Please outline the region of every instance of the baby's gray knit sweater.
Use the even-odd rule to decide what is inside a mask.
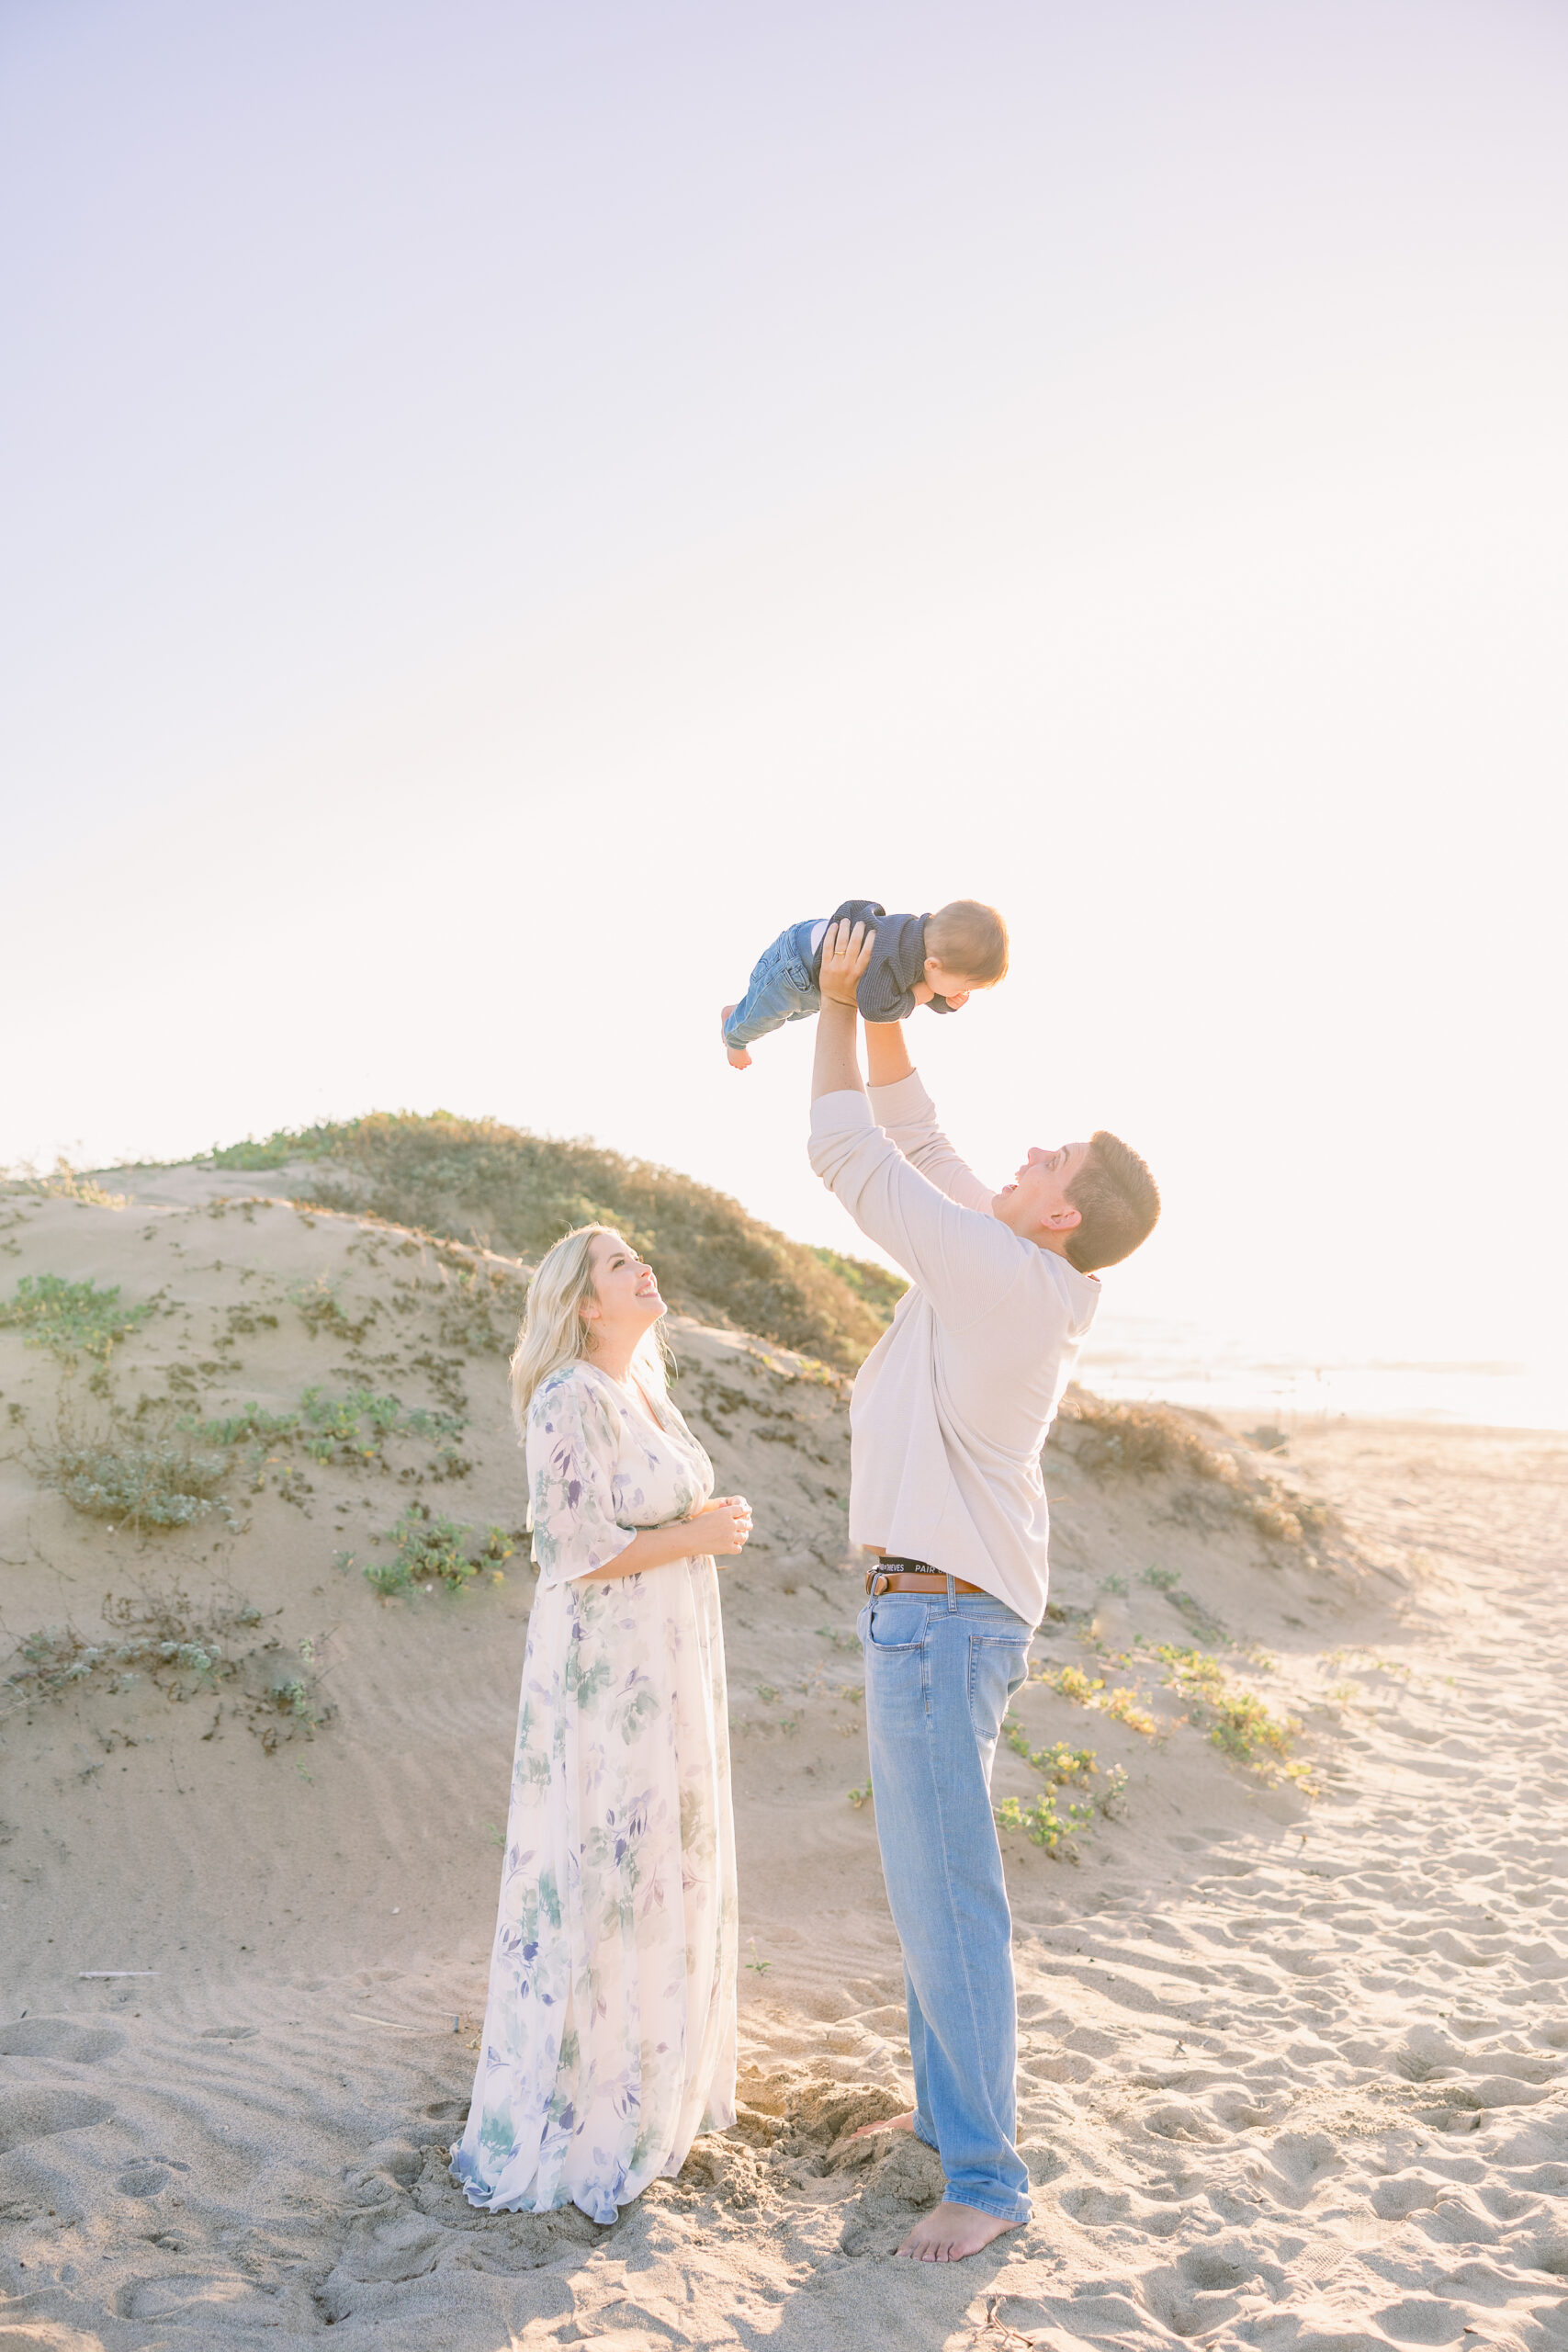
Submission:
[[[829,929],[840,921],[858,922],[876,930],[871,962],[857,987],[857,1005],[862,1015],[867,1022],[888,1023],[904,1020],[916,1007],[912,986],[923,978],[926,956],[925,926],[931,914],[887,913],[877,901],[848,900],[841,903],[829,920]],[[929,1009],[941,1014],[953,1011],[944,997],[932,996]],[[813,983],[820,981],[821,946],[810,959]]]

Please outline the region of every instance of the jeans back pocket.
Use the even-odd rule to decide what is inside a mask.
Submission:
[[[968,1702],[973,1731],[983,1750],[993,1752],[1011,1698],[1027,1679],[1030,1634],[1026,1628],[1015,1634],[970,1634],[968,1661]]]

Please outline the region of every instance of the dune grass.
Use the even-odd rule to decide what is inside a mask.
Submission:
[[[908,1287],[905,1278],[877,1264],[852,1257],[816,1244],[812,1253],[855,1294],[885,1327],[890,1323],[897,1305]]]
[[[107,1191],[95,1178],[73,1168],[63,1155],[59,1155],[51,1172],[43,1173],[26,1161],[7,1173],[0,1170],[0,1195],[10,1194],[44,1198],[66,1198],[83,1204],[123,1208],[129,1205],[128,1196]]]
[[[1297,1718],[1275,1716],[1261,1698],[1231,1679],[1218,1659],[1200,1651],[1162,1644],[1156,1653],[1168,1668],[1167,1682],[1189,1702],[1192,1724],[1206,1733],[1211,1744],[1235,1761],[1261,1771],[1265,1778],[1291,1780],[1309,1794],[1316,1792],[1310,1765],[1290,1760],[1291,1739],[1303,1729]]]
[[[458,1446],[466,1417],[440,1409],[405,1408],[396,1396],[361,1387],[335,1396],[311,1385],[294,1409],[275,1414],[252,1400],[231,1414],[208,1419],[184,1413],[172,1423],[155,1409],[150,1425],[112,1407],[96,1432],[85,1435],[66,1412],[51,1442],[28,1448],[36,1476],[84,1514],[138,1531],[188,1527],[224,1505],[221,1490],[231,1474],[241,1475],[253,1492],[261,1490],[267,1471],[291,1453],[305,1455],[317,1465],[391,1471],[385,1446],[390,1439],[421,1442],[434,1449],[422,1470],[408,1464],[396,1473],[404,1481],[462,1479],[473,1467]],[[299,1475],[285,1468],[277,1484],[293,1499]]]
[[[1330,1507],[1284,1487],[1259,1466],[1229,1447],[1218,1424],[1164,1405],[1112,1402],[1094,1396],[1074,1385],[1064,1398],[1052,1442],[1070,1450],[1078,1466],[1100,1482],[1114,1476],[1177,1476],[1204,1485],[1221,1506],[1249,1521],[1267,1542],[1298,1546],[1333,1533],[1336,1524]],[[1201,1605],[1172,1590],[1173,1602],[1188,1615]],[[1205,1434],[1204,1422],[1214,1430],[1218,1442]]]
[[[1102,1677],[1091,1677],[1080,1668],[1069,1664],[1057,1668],[1047,1666],[1035,1668],[1032,1676],[1073,1703],[1097,1710],[1144,1736],[1153,1737],[1158,1733],[1158,1724],[1144,1704],[1137,1690],[1122,1685],[1107,1691]]]
[[[91,1640],[69,1624],[42,1627],[17,1642],[0,1680],[0,1713],[94,1690],[118,1696],[143,1679],[172,1703],[222,1691],[235,1704],[269,1754],[286,1738],[312,1736],[334,1712],[321,1697],[315,1644],[308,1639],[289,1648],[265,1632],[263,1611],[242,1600],[217,1600],[198,1608],[178,1584],[163,1591],[145,1590],[105,1602],[106,1634]]]
[[[243,1452],[247,1465],[254,1471],[266,1457],[298,1447],[317,1464],[361,1468],[387,1466],[385,1445],[389,1438],[418,1439],[437,1448],[429,1471],[438,1478],[465,1476],[472,1466],[458,1452],[457,1443],[467,1425],[467,1416],[440,1409],[405,1408],[397,1396],[357,1386],[335,1397],[313,1384],[303,1391],[298,1409],[274,1415],[252,1399],[234,1414],[205,1420],[186,1415],[177,1426],[204,1445]]]
[[[543,1136],[500,1123],[436,1114],[384,1114],[294,1130],[215,1150],[212,1164],[224,1169],[264,1170],[302,1161],[310,1165],[309,1193],[325,1205],[360,1211],[509,1255],[536,1259],[562,1233],[584,1221],[612,1224],[652,1260],[671,1306],[703,1320],[746,1330],[843,1370],[854,1370],[880,1336],[902,1286],[880,1268],[800,1245],[751,1216],[734,1200],[677,1171],[579,1141]]]

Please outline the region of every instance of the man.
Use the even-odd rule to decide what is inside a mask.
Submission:
[[[855,986],[871,947],[860,925],[840,924],[823,944],[810,1148],[811,1163],[864,1231],[908,1273],[912,1286],[856,1379],[852,1409],[851,1540],[883,1557],[868,1577],[861,1622],[876,1826],[890,1906],[903,1951],[916,2108],[899,2121],[939,2151],[947,2186],[943,2203],[914,2227],[898,2252],[919,2260],[960,2260],[1029,2218],[1028,2174],[1014,2146],[1016,2026],[1009,1910],[989,1784],[998,1732],[1047,1600],[1047,1518],[1039,1455],[1099,1300],[1094,1270],[1129,1255],[1158,1218],[1158,1193],[1144,1161],[1112,1136],[1029,1152],[1012,1184],[994,1194],[953,1151],[908,1059],[901,1026],[867,1024],[870,1099],[858,1065]]]

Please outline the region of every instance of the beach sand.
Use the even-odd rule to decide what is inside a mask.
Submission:
[[[724,1576],[742,1905],[741,2119],[604,2230],[576,2215],[490,2217],[468,2210],[445,2170],[470,2086],[497,1889],[530,1572],[499,1543],[469,1589],[379,1598],[361,1573],[411,1503],[480,1528],[517,1529],[525,1502],[502,1365],[519,1277],[505,1261],[277,1200],[226,1203],[252,1181],[188,1169],[124,1176],[126,1206],[14,1193],[0,1202],[0,1297],[24,1276],[90,1277],[157,1311],[75,1371],[0,1330],[0,1610],[11,1655],[0,1732],[0,2352],[338,2346],[468,2352],[564,2345],[823,2347],[1207,2344],[1348,2352],[1363,2345],[1568,2346],[1568,1613],[1562,1589],[1568,1439],[1343,1423],[1298,1432],[1282,1456],[1201,1431],[1234,1482],[1176,1467],[1120,1471],[1089,1422],[1066,1422],[1046,1459],[1055,1507],[1053,1614],[1015,1711],[1025,1749],[1000,1753],[996,1794],[1027,1811],[1052,1787],[1051,1748],[1092,1749],[1094,1768],[1054,1791],[1064,1852],[1006,1830],[1021,2018],[1021,2139],[1037,2190],[1032,2223],[951,2269],[886,2258],[941,2179],[909,2139],[848,2135],[907,2101],[900,1970],[877,1865],[853,1630],[862,1588],[847,1546],[844,1384],[757,1340],[677,1324],[678,1396],[729,1488],[752,1497],[759,1540]],[[182,1528],[142,1532],[76,1510],[45,1479],[62,1442],[261,1406],[281,1416],[310,1387],[396,1395],[406,1422],[388,1434],[231,1447],[226,1501]],[[1333,1509],[1301,1542],[1266,1536],[1247,1483],[1269,1476]],[[65,1630],[140,1659],[88,1658],[67,1681]],[[1271,1750],[1247,1698],[1302,1727]]]

